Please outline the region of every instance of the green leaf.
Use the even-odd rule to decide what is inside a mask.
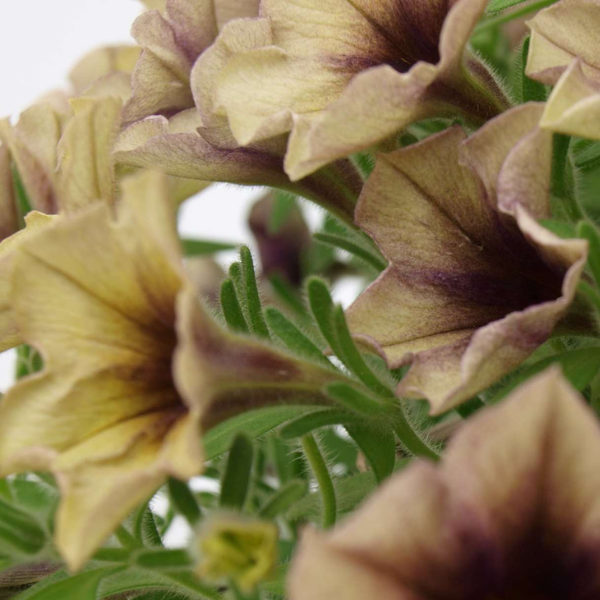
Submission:
[[[220,300],[224,316],[228,326],[232,331],[242,333],[248,333],[249,329],[244,316],[237,294],[235,285],[231,279],[225,279],[221,286]]]
[[[529,0],[490,0],[490,1],[486,10],[487,14],[493,14],[507,9],[523,3]]]
[[[262,306],[258,289],[252,256],[250,250],[244,245],[240,251],[242,269],[246,290],[246,306],[249,318],[250,328],[255,335],[268,339],[270,335],[263,315]]]
[[[146,569],[155,569],[159,570],[168,569],[177,569],[186,568],[192,566],[193,562],[190,556],[186,550],[178,549],[168,549],[163,548],[159,549],[147,549],[137,552],[134,557],[135,564],[140,567]]]
[[[577,237],[577,233],[574,225],[566,221],[555,219],[541,219],[540,224],[547,229],[559,237],[565,239],[569,239]]]
[[[393,396],[392,392],[375,376],[356,347],[347,326],[342,306],[334,307],[327,285],[321,280],[317,278],[311,278],[307,286],[310,308],[323,335],[333,351],[346,367],[353,373],[371,390],[380,395],[387,397]]]
[[[85,600],[96,600],[100,584],[103,579],[125,568],[112,566],[112,567],[90,570],[68,578],[57,581],[53,581],[49,583],[45,580],[36,585],[15,597],[15,600],[66,600],[70,599]]]
[[[577,390],[582,391],[588,386],[600,368],[600,347],[589,347],[574,350],[548,357],[536,363],[521,371],[490,399],[488,403],[496,403],[503,399],[522,383],[552,365],[557,363],[561,366],[564,375]]]
[[[0,543],[6,543],[7,545],[27,554],[34,554],[40,551],[44,546],[46,542],[46,534],[35,518],[31,515],[0,499]]]
[[[577,169],[586,170],[595,170],[600,164],[600,143],[587,140],[580,140],[574,144],[574,151],[572,155],[573,163]]]
[[[308,412],[313,411],[316,407],[306,406],[280,406],[257,409],[236,416],[221,423],[208,431],[205,435],[204,440],[205,456],[206,460],[210,460],[228,451],[237,433],[244,433],[248,437],[253,439],[265,434],[286,422]]]
[[[149,503],[144,503],[135,514],[132,527],[135,539],[142,543],[143,545],[154,546],[162,546],[162,541],[153,512],[151,511]]]
[[[299,438],[323,427],[340,424],[345,425],[354,421],[356,419],[346,411],[335,408],[319,410],[300,416],[282,427],[279,433],[280,437],[287,440]]]
[[[352,511],[370,495],[378,486],[372,472],[364,472],[341,479],[335,481],[338,515],[346,514]],[[318,492],[313,492],[295,504],[284,514],[289,521],[296,521],[306,519],[317,520],[320,514],[321,506],[321,500]],[[403,459],[395,462],[394,471],[404,468],[411,460]]]
[[[289,284],[279,273],[272,273],[269,277],[269,282],[278,298],[290,309],[300,316],[304,317],[308,314],[301,297],[296,289]]]
[[[277,309],[269,306],[265,311],[265,317],[268,325],[276,336],[292,351],[298,355],[327,367],[334,369],[333,365],[324,355],[320,348],[314,343],[295,325]]]
[[[244,434],[240,433],[236,435],[231,448],[222,481],[220,501],[221,507],[242,510],[249,488],[253,462],[254,451],[252,441]]]
[[[357,444],[372,468],[376,478],[379,483],[389,477],[393,471],[395,463],[396,445],[396,441],[394,433],[391,428],[382,427],[377,429],[368,426],[355,424],[345,426],[348,433]]]
[[[171,477],[168,481],[168,489],[171,502],[177,512],[186,518],[189,524],[194,527],[201,518],[201,513],[196,499],[186,483]]]
[[[600,234],[594,225],[585,221],[578,224],[577,231],[578,236],[588,240],[589,246],[588,264],[597,285],[600,285]]]
[[[308,492],[308,483],[304,480],[295,479],[288,482],[279,489],[276,493],[259,511],[259,515],[264,518],[273,519],[287,510],[294,504],[302,499]]]
[[[185,256],[200,256],[211,255],[218,252],[231,250],[235,250],[240,244],[213,241],[184,238],[181,241],[182,251]]]
[[[352,411],[368,417],[374,417],[381,416],[385,407],[380,401],[361,392],[352,386],[342,382],[336,382],[326,386],[325,391],[328,396],[346,408]]]
[[[515,83],[515,96],[519,104],[535,101],[544,102],[547,98],[546,86],[529,78],[525,73],[530,43],[530,36],[527,36],[524,40],[518,53],[515,68],[516,72]]]
[[[313,235],[317,241],[346,251],[362,260],[379,272],[384,270],[388,264],[386,260],[378,253],[373,250],[375,249],[368,248],[366,244],[359,244],[354,240],[342,236],[325,233],[317,233]]]

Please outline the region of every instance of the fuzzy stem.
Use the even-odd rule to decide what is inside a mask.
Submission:
[[[332,480],[323,457],[313,436],[307,435],[302,438],[302,447],[308,462],[316,478],[322,497],[322,523],[324,530],[335,524],[337,513],[337,509],[335,491]]]

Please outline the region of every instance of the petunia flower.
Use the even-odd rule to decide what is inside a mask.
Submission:
[[[557,325],[578,328],[592,327],[578,311],[569,312],[587,255],[587,242],[575,239],[560,239],[535,221],[549,216],[549,191],[551,156],[551,134],[537,127],[544,105],[533,104],[521,106],[493,120],[467,140],[462,128],[454,127],[406,149],[379,156],[375,170],[366,185],[357,209],[357,224],[371,234],[391,265],[351,306],[347,315],[353,333],[373,339],[392,367],[412,364],[399,386],[397,394],[412,398],[428,398],[434,413],[442,413],[474,395],[516,367],[550,336]],[[570,323],[563,322],[569,313]]]
[[[440,465],[418,460],[384,485],[358,512],[330,533],[306,532],[290,571],[289,592],[290,600],[327,600],[338,597],[347,600],[477,600],[485,598],[589,600],[600,596],[600,551],[598,535],[600,508],[600,430],[596,417],[558,371],[552,370],[521,386],[502,405],[481,412],[458,431]]]
[[[252,339],[229,334],[213,321],[199,303],[193,283],[183,273],[173,207],[165,177],[149,172],[124,181],[122,199],[114,215],[107,203],[98,203],[72,214],[60,216],[17,250],[12,271],[11,303],[22,338],[43,355],[44,371],[20,381],[5,394],[0,405],[0,475],[44,469],[54,473],[62,493],[56,520],[55,543],[71,569],[79,569],[125,517],[171,476],[185,480],[203,471],[201,433],[225,419],[253,407],[286,402],[319,403],[321,386],[333,376],[329,370],[299,360]]]
[[[284,170],[287,136],[281,136],[242,148],[233,136],[226,118],[215,113],[211,92],[216,77],[231,57],[251,49],[253,41],[260,38],[265,27],[264,21],[257,19],[238,19],[228,23],[217,40],[197,61],[191,75],[191,82],[196,108],[180,111],[169,119],[161,115],[150,116],[134,123],[123,131],[115,145],[115,158],[120,163],[137,167],[161,169],[171,175],[193,179],[224,182],[253,186],[260,185],[286,190],[320,204],[348,223],[352,223],[356,201],[362,186],[362,179],[348,160],[341,160],[297,182],[291,182]],[[248,36],[248,29],[256,29],[255,35]]]
[[[462,117],[480,124],[509,107],[507,100],[487,68],[467,48],[468,41],[487,4],[486,0],[461,0],[422,2],[410,0],[387,0],[382,2],[334,0],[264,0],[260,7],[263,26],[261,35],[255,22],[240,26],[240,34],[252,41],[254,49],[234,56],[220,72],[213,90],[215,109],[228,117],[232,132],[240,144],[247,145],[292,131],[286,162],[286,171],[294,181],[302,178],[325,164],[388,140],[412,122],[429,117]]]
[[[134,23],[131,33],[143,50],[133,76],[133,96],[125,106],[124,115],[125,122],[132,122],[148,116],[160,114],[170,115],[195,106],[190,85],[190,73],[195,62],[205,49],[211,45],[217,36],[220,28],[229,20],[240,17],[254,17],[258,15],[258,0],[166,0],[164,11],[154,10],[145,11]]]
[[[580,59],[583,72],[589,78],[600,84],[600,55],[597,50],[600,44],[600,3],[596,0],[562,0],[538,13],[528,24],[531,31],[531,40],[526,72],[529,77],[553,86],[574,59]]]

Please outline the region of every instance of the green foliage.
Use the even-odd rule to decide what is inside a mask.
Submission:
[[[221,490],[220,503],[221,507],[242,510],[248,493],[253,462],[254,450],[251,440],[246,435],[239,433],[235,437],[232,445],[230,451],[226,469],[223,475]]]
[[[202,256],[211,255],[223,251],[233,250],[239,245],[231,243],[184,238],[181,240],[182,250],[185,256]]]

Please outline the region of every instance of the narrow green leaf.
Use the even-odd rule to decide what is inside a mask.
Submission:
[[[387,266],[387,261],[381,256],[363,246],[356,243],[352,240],[342,236],[325,233],[317,233],[313,235],[317,241],[346,251],[362,260],[371,266],[377,271],[383,271]]]
[[[269,306],[265,311],[265,317],[268,325],[276,336],[293,352],[307,359],[328,367],[334,369],[332,363],[325,357],[323,353],[304,333],[277,309]]]
[[[317,443],[313,436],[309,434],[302,438],[302,448],[309,466],[315,477],[320,493],[322,502],[321,519],[322,527],[326,529],[334,525],[337,518],[337,503],[335,490],[329,470]]]
[[[578,143],[574,145],[578,151],[573,152],[573,164],[577,169],[586,170],[592,170],[597,168],[600,164],[600,143],[587,140],[585,145],[581,150],[581,144],[585,141],[581,140]]]
[[[243,276],[245,281],[246,289],[246,303],[251,331],[257,336],[269,339],[269,332],[264,317],[256,277],[252,255],[249,249],[244,245],[240,251]]]
[[[524,369],[511,380],[488,402],[495,403],[503,399],[522,383],[533,376],[543,371],[553,364],[560,364],[564,375],[576,389],[581,391],[586,388],[600,369],[600,347],[589,347],[574,350],[548,357]]]
[[[352,386],[342,382],[336,382],[326,386],[325,391],[328,396],[345,407],[352,411],[368,417],[376,417],[381,415],[385,407],[381,402],[361,392]]]
[[[517,55],[515,87],[515,96],[520,104],[532,101],[543,102],[547,100],[547,94],[545,85],[529,78],[525,73],[530,43],[530,36],[526,36]]]
[[[235,437],[238,433],[243,433],[251,439],[261,436],[281,425],[301,415],[314,410],[315,406],[277,406],[275,407],[261,408],[246,412],[226,420],[208,431],[204,437],[205,459],[210,460],[228,451],[232,444]]]
[[[103,579],[125,568],[112,566],[84,572],[74,576],[47,584],[43,581],[15,597],[15,600],[65,600],[69,599],[86,600],[96,600],[99,587]]]
[[[149,503],[144,503],[135,514],[132,527],[135,539],[142,543],[143,545],[154,546],[162,546],[162,541],[153,512],[151,511]]]
[[[3,500],[0,500],[0,540],[27,554],[34,554],[41,550],[46,541],[46,536],[44,531],[34,518],[27,513],[9,504]]]
[[[302,499],[308,492],[308,482],[296,479],[288,482],[278,490],[276,494],[259,510],[259,515],[264,518],[273,519],[287,510],[294,504]]]
[[[395,462],[396,446],[396,441],[394,433],[392,429],[383,427],[377,429],[367,426],[356,424],[345,426],[348,433],[357,444],[372,468],[376,478],[379,483],[386,479],[393,471]]]
[[[246,435],[239,433],[234,440],[229,455],[225,472],[223,476],[221,490],[220,503],[221,507],[225,507],[240,510],[242,509],[246,499],[250,483],[252,468],[254,451],[252,442]]]
[[[333,324],[332,316],[334,307],[327,284],[318,278],[314,277],[309,279],[307,286],[307,290],[310,308],[323,336],[333,351],[337,354],[336,350],[338,346],[336,333]]]
[[[169,496],[176,511],[186,518],[189,524],[194,527],[201,518],[201,512],[195,497],[186,483],[171,477],[168,481],[168,486]]]
[[[147,569],[179,569],[189,567],[194,563],[186,550],[176,549],[162,549],[147,549],[140,551],[135,554],[134,561],[137,566]]]
[[[220,251],[235,250],[238,246],[238,244],[195,239],[183,238],[181,240],[182,250],[185,256],[198,256],[211,255]]]
[[[527,0],[490,0],[490,1],[486,10],[487,13],[490,14],[496,13],[526,2]]]
[[[596,284],[600,286],[600,234],[594,225],[588,222],[584,221],[579,223],[577,230],[578,237],[587,238],[589,245],[588,263]]]
[[[333,322],[337,335],[339,348],[342,354],[338,356],[346,366],[350,370],[373,392],[384,397],[394,397],[393,392],[379,380],[369,367],[360,352],[355,345],[347,325],[344,312],[342,306],[337,306],[333,312]]]
[[[235,332],[244,333],[248,333],[249,329],[239,302],[234,283],[230,278],[222,282],[220,298],[222,308],[225,319],[230,329]]]
[[[355,419],[346,411],[335,408],[319,410],[300,416],[281,428],[279,434],[282,439],[289,440],[299,438],[323,427],[340,424],[344,425],[353,422]]]
[[[555,3],[558,0],[538,0],[533,2],[528,3],[523,7],[513,11],[503,12],[503,14],[496,14],[504,9],[495,10],[490,18],[482,20],[472,33],[477,34],[482,32],[499,26],[506,23],[542,9]],[[524,1],[519,0],[517,4],[522,4]],[[508,8],[508,5],[503,8]],[[498,0],[500,3],[502,0]],[[504,0],[508,1],[512,0]]]
[[[463,419],[466,419],[473,415],[476,412],[485,407],[485,403],[477,396],[475,396],[462,404],[455,409]]]

